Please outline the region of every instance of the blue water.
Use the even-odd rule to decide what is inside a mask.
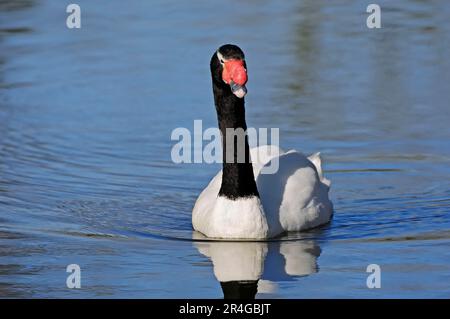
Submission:
[[[360,1],[234,1],[226,5],[210,1],[98,1],[78,0],[82,13],[82,29],[67,29],[65,5],[62,1],[2,0],[0,4],[0,297],[222,298],[223,294],[219,281],[230,266],[215,253],[229,251],[244,270],[255,266],[245,262],[248,251],[260,252],[255,261],[260,272],[257,298],[324,298],[363,297],[449,298],[450,294],[450,89],[450,38],[450,5],[442,1],[378,1],[382,9],[382,29],[368,30],[364,3]],[[202,119],[204,128],[216,126],[208,62],[216,47],[229,42],[239,44],[246,53],[249,79],[246,103],[249,127],[279,127],[282,148],[295,148],[307,154],[322,151],[326,176],[332,181],[331,197],[335,207],[334,221],[320,229],[284,236],[281,241],[266,243],[224,243],[195,241],[189,217],[196,197],[220,168],[220,164],[174,164],[170,158],[172,130],[180,126],[192,129],[194,120]],[[66,288],[66,266],[73,263],[81,266],[81,289]],[[381,289],[367,289],[366,266],[377,263],[381,269]]]

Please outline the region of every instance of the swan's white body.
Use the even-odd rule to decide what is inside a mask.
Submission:
[[[298,231],[316,227],[329,221],[333,211],[332,204],[328,197],[330,182],[323,177],[320,158],[318,153],[309,157],[292,150],[284,153],[279,147],[266,145],[251,149],[251,156],[255,178],[260,197],[253,197],[241,198],[234,200],[218,196],[222,180],[222,170],[218,173],[200,195],[195,204],[192,216],[192,221],[194,229],[209,237],[220,238],[262,239],[274,237],[288,231]],[[260,174],[263,167],[272,165],[274,160],[279,162],[279,170],[273,174]]]

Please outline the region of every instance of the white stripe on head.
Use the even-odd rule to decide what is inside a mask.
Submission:
[[[226,62],[227,61],[219,51],[217,51],[217,54],[216,54],[218,58],[220,63],[223,65],[225,61]]]

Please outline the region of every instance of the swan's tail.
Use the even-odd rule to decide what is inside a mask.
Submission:
[[[323,176],[322,163],[322,161],[320,157],[320,152],[317,152],[308,157],[309,160],[313,163],[317,170],[320,181],[324,184],[325,184],[329,189],[331,185],[331,181],[327,179]]]

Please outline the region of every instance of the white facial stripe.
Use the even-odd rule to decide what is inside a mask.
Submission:
[[[223,56],[218,50],[217,52],[217,56],[221,64],[224,64],[222,63],[226,62],[226,58],[225,60]]]
[[[222,54],[218,51],[216,51],[216,54],[218,58],[220,63],[223,64],[226,62],[230,60],[224,58]],[[223,63],[222,62],[223,60]]]

